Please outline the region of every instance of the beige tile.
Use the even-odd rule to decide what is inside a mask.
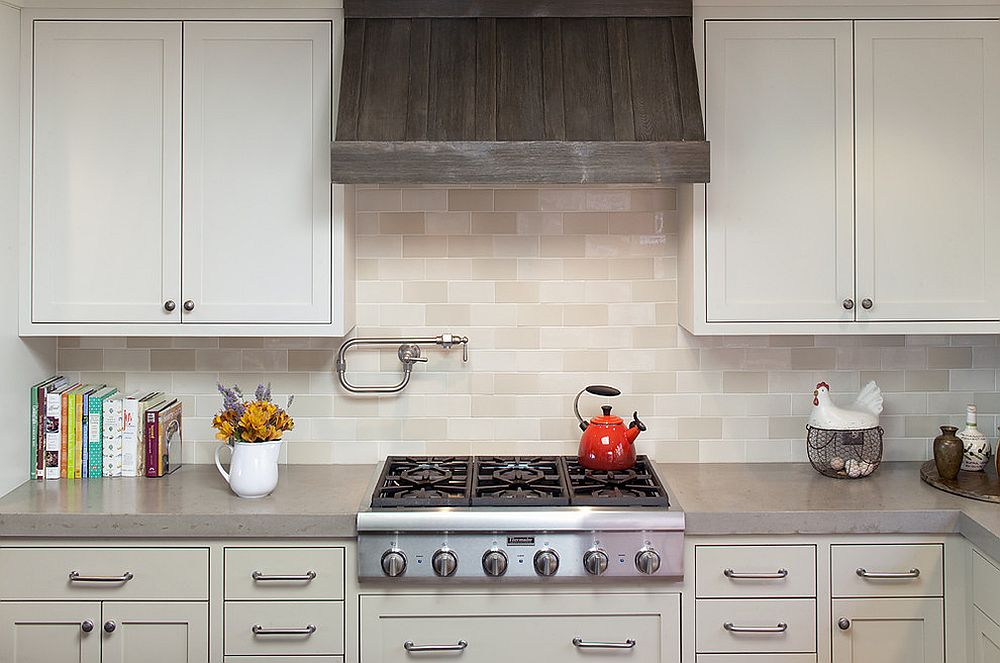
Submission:
[[[204,350],[196,350],[196,370],[203,371],[237,371],[243,369],[243,354],[241,350],[233,349],[206,349]]]
[[[477,279],[512,280],[517,278],[518,268],[518,263],[517,259],[505,258],[486,258],[473,261],[470,267],[471,277]]]
[[[927,368],[932,369],[953,369],[972,368],[973,364],[973,349],[969,347],[938,347],[927,349]]]
[[[625,211],[630,209],[630,196],[628,190],[613,190],[587,189],[585,203],[586,209],[590,210],[613,211]]]
[[[407,211],[444,211],[448,209],[448,191],[445,189],[430,189],[421,188],[417,189],[402,189],[402,210]]]
[[[771,439],[802,439],[805,434],[805,427],[808,417],[800,416],[795,417],[770,417],[768,424],[768,437]]]
[[[356,248],[357,256],[362,259],[367,258],[380,258],[384,257],[397,258],[401,257],[402,253],[402,237],[398,235],[377,235],[373,236],[359,236],[356,241]]]
[[[263,338],[257,337],[219,337],[219,347],[223,349],[230,349],[234,348],[241,349],[263,348]]]
[[[630,211],[650,211],[675,210],[677,206],[677,202],[676,189],[631,189]]]
[[[763,372],[737,371],[725,371],[723,374],[723,390],[728,393],[766,393],[768,390],[768,382],[767,373]]]
[[[497,235],[493,237],[494,251],[494,255],[498,257],[534,257],[538,256],[540,252],[539,243],[539,238],[535,236],[501,235]]]
[[[656,212],[611,212],[609,219],[609,231],[614,234],[631,235],[648,235],[656,233],[663,233],[665,229],[662,214],[659,218]]]
[[[150,370],[150,355],[149,350],[143,349],[105,349],[103,355],[103,370],[108,371],[137,372]]]
[[[448,254],[448,241],[446,237],[442,236],[415,235],[411,236],[404,236],[402,239],[402,257],[446,257]]]
[[[191,371],[196,370],[196,350],[190,349],[154,349],[150,351],[150,370],[155,372],[158,371]]]
[[[558,326],[562,325],[562,318],[563,312],[561,307],[548,304],[530,304],[526,305],[518,305],[516,309],[516,321],[518,325],[545,326]]]
[[[471,229],[471,215],[467,212],[427,212],[424,216],[425,233],[429,235],[465,235],[470,233]]]
[[[517,233],[527,235],[558,235],[563,233],[563,215],[559,213],[523,212],[517,214]]]
[[[288,350],[287,354],[288,368],[289,371],[319,372],[327,372],[334,369],[335,352],[331,350]]]
[[[491,303],[495,301],[494,283],[489,281],[455,281],[448,284],[448,303]]]
[[[494,208],[494,193],[492,189],[450,189],[448,192],[448,209],[451,211],[492,211]]]
[[[517,232],[517,215],[512,212],[472,212],[472,232],[482,234],[513,234]]]
[[[570,326],[603,326],[608,324],[608,306],[601,304],[571,304],[563,306],[563,324]]]
[[[543,257],[583,257],[586,253],[586,237],[581,235],[568,235],[566,236],[542,236],[540,239],[540,255]]]
[[[77,348],[81,347],[81,337],[59,337],[57,340],[57,347],[62,348]]]
[[[448,326],[459,325],[468,325],[472,324],[470,304],[429,304],[426,308],[426,324],[435,326],[440,325]]]
[[[423,213],[419,212],[384,212],[379,214],[379,226],[381,234],[423,234],[425,230],[425,217]]]
[[[813,336],[770,336],[768,340],[769,345],[773,347],[813,347],[815,344]]]
[[[490,236],[471,235],[469,236],[454,236],[448,237],[448,256],[453,257],[487,257],[493,255],[493,238]]]
[[[495,343],[496,348],[501,349],[538,349],[540,344],[539,339],[539,329],[532,327],[513,327],[511,328],[501,328],[496,330]]]
[[[173,339],[166,337],[127,337],[127,348],[171,348]]]
[[[498,211],[534,211],[539,209],[539,191],[534,189],[499,189],[494,192],[494,208]]]
[[[288,350],[260,349],[244,349],[242,355],[242,368],[246,371],[278,371],[283,372],[288,370]]]
[[[791,353],[791,367],[796,370],[807,370],[805,369],[817,370],[834,369],[836,366],[836,348],[792,348]]]
[[[380,212],[383,211],[399,211],[402,207],[402,192],[398,189],[360,189],[356,191],[356,209],[361,212],[372,211]]]
[[[99,349],[84,349],[60,348],[57,354],[57,368],[61,371],[98,371],[103,370],[103,350]]]
[[[722,418],[714,417],[679,417],[677,421],[678,425],[678,434],[681,439],[718,439],[722,437]]]
[[[570,212],[563,215],[563,232],[568,235],[607,234],[609,226],[609,217],[607,212]]]
[[[948,391],[949,387],[949,372],[946,370],[907,370],[904,374],[905,389],[908,391]]]
[[[613,279],[652,279],[654,276],[653,261],[650,257],[633,257],[629,258],[608,258],[606,261],[609,268],[609,277]]]
[[[539,206],[542,211],[581,211],[586,209],[586,204],[587,200],[586,193],[583,189],[542,189],[539,194]]]

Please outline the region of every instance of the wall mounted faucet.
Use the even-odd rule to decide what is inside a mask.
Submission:
[[[463,361],[468,362],[468,337],[449,333],[445,333],[435,337],[397,338],[375,337],[349,339],[342,344],[337,356],[336,369],[340,383],[348,392],[364,394],[384,394],[400,392],[406,387],[411,376],[413,365],[419,362],[428,363],[428,357],[422,355],[421,346],[435,345],[447,350],[456,345],[463,345]],[[396,385],[356,385],[349,382],[346,376],[346,352],[356,346],[386,346],[398,344],[397,356],[402,364],[402,378]]]

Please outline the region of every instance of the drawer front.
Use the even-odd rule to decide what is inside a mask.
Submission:
[[[785,653],[787,654],[700,654],[696,656],[697,663],[817,663],[817,654]]]
[[[977,552],[973,552],[972,570],[973,582],[973,603],[995,621],[1000,621],[1000,570]]]
[[[301,663],[344,663],[344,656],[336,655],[338,656],[311,656],[307,658],[303,658],[298,656],[268,656],[263,662],[260,657],[250,656],[223,656],[224,663],[265,663]]]
[[[0,598],[7,600],[17,599],[126,600],[208,600],[208,549],[186,548],[157,549],[153,548],[54,548],[0,548]],[[78,576],[71,581],[70,573]]]
[[[696,546],[696,595],[700,598],[778,597],[816,597],[815,546]]]
[[[758,653],[783,652],[816,653],[816,605],[814,599],[782,599],[746,600],[698,599],[696,603],[696,647],[698,653]],[[781,624],[785,627],[779,631]]]
[[[225,599],[264,600],[276,599],[299,600],[342,600],[344,596],[344,549],[335,547],[325,548],[226,548],[225,553]]]
[[[518,596],[362,596],[362,616],[361,659],[366,663],[411,663],[418,659],[423,662],[495,663],[514,660],[559,662],[609,660],[649,663],[675,663],[680,661],[679,627],[680,623],[679,595],[564,595]]]
[[[228,655],[331,655],[344,653],[345,620],[343,602],[295,602],[270,601],[266,602],[226,602],[224,609],[224,651]],[[301,632],[287,633],[276,633],[275,629],[294,629]],[[253,632],[255,626],[263,630],[258,633]]]
[[[939,544],[905,544],[901,545],[833,545],[830,550],[833,597],[873,597],[943,596],[943,546]]]

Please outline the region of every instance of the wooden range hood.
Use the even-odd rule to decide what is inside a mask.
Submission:
[[[709,145],[705,137],[692,42],[691,0],[345,0],[345,44],[336,137],[332,145],[332,180],[338,183],[662,183],[707,182],[709,178]]]

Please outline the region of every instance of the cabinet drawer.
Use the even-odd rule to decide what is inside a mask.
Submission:
[[[265,602],[226,602],[224,610],[225,654],[254,655],[293,655],[310,654],[321,655],[344,654],[344,602],[295,602],[269,601]],[[267,630],[284,629],[295,629],[305,631],[300,633],[254,633],[254,626]],[[309,627],[313,627],[310,632],[305,630]]]
[[[340,655],[333,656],[312,656],[305,658],[298,656],[269,656],[265,659],[266,663],[344,663],[344,656]],[[260,657],[252,656],[223,656],[224,663],[263,663]]]
[[[1000,570],[977,552],[973,552],[972,568],[973,590],[973,602],[988,616],[995,621],[1000,621]]]
[[[939,544],[905,544],[901,545],[832,545],[831,552],[832,591],[834,597],[897,596],[943,596],[943,546]]]
[[[697,546],[696,551],[696,595],[700,598],[753,597],[816,597],[815,563],[815,546]]]
[[[237,599],[260,600],[273,599],[311,600],[340,600],[344,598],[344,548],[325,548],[226,548],[225,553],[225,596],[226,600]]]
[[[739,654],[700,654],[696,656],[697,663],[817,663],[817,655],[808,653],[764,654],[749,654],[741,653]]]
[[[6,548],[0,549],[0,595],[3,599],[142,600],[170,599],[179,600],[208,600],[208,550],[194,548]],[[70,573],[78,574],[78,579],[70,580]],[[121,578],[117,582],[104,579]]]
[[[696,603],[696,646],[698,653],[781,652],[815,653],[816,649],[816,607],[814,599],[784,599],[740,600],[698,599]],[[783,630],[776,631],[783,624]]]

